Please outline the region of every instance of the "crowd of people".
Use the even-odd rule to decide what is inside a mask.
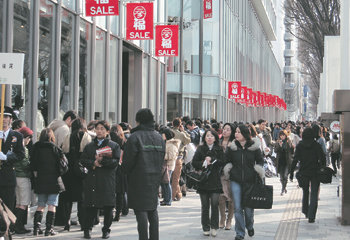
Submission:
[[[128,215],[129,208],[134,210],[140,240],[159,240],[159,223],[157,207],[170,207],[173,201],[181,201],[188,191],[196,191],[199,195],[201,206],[201,223],[204,236],[216,236],[220,227],[230,231],[234,217],[235,240],[245,239],[246,229],[249,236],[254,236],[254,209],[245,206],[242,198],[248,185],[254,183],[258,177],[265,182],[266,159],[271,159],[281,182],[281,196],[287,194],[288,175],[291,182],[294,177],[294,171],[298,168],[297,179],[303,177],[304,184],[298,183],[303,190],[302,211],[311,223],[315,222],[320,182],[315,174],[321,166],[331,165],[335,173],[340,166],[340,146],[338,136],[329,132],[327,128],[315,122],[290,122],[270,123],[262,119],[257,122],[248,123],[236,122],[224,124],[215,120],[190,119],[189,117],[176,118],[164,125],[155,124],[153,113],[148,109],[139,109],[135,118],[137,125],[134,129],[127,123],[110,125],[106,120],[94,120],[87,124],[75,111],[67,111],[62,120],[56,119],[41,131],[37,140],[32,142],[33,132],[22,120],[18,120],[12,109],[5,107],[0,160],[0,199],[16,216],[16,221],[9,226],[8,237],[12,234],[25,234],[31,232],[26,226],[29,206],[35,202],[36,208],[33,221],[33,235],[53,236],[57,234],[54,230],[54,226],[64,226],[64,231],[70,231],[70,226],[79,223],[85,239],[90,239],[93,226],[99,223],[100,215],[104,217],[102,232],[102,239],[109,239],[112,221],[120,221],[120,215]],[[197,182],[188,177],[188,172],[206,172],[205,179]],[[73,203],[77,203],[78,222],[71,220]],[[41,229],[41,223],[47,206],[45,229]],[[38,200],[33,202],[33,191]]]

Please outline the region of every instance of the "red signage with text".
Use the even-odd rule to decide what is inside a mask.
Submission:
[[[252,104],[255,108],[257,105],[257,92],[253,91],[252,92]]]
[[[236,99],[236,102],[244,104],[245,102],[246,104],[246,99],[247,87],[242,86],[241,89],[241,95],[239,99]]]
[[[178,56],[178,38],[179,26],[177,25],[158,25],[155,27],[156,35],[156,44],[155,49],[156,53],[155,55],[159,57],[166,57],[164,56],[171,57]]]
[[[90,17],[99,16],[104,16],[115,15],[119,15],[119,0],[86,0],[86,16],[92,16]]]
[[[241,82],[235,81],[233,82],[228,82],[228,98],[231,99],[239,99],[241,96]]]
[[[253,102],[252,97],[252,90],[251,88],[247,88],[246,93],[246,104],[247,106],[251,106],[252,104],[252,100]]]
[[[127,10],[126,31],[126,40],[148,40],[153,39],[153,3],[128,3],[126,6]]]
[[[203,0],[204,17],[204,19],[212,18],[212,0]]]

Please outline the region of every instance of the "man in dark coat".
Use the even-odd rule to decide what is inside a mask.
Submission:
[[[131,135],[126,143],[123,157],[122,170],[128,175],[128,195],[129,207],[134,209],[138,225],[139,240],[146,240],[150,239],[155,240],[159,240],[159,222],[157,209],[158,201],[158,191],[160,183],[162,166],[164,161],[165,153],[165,142],[159,133],[154,130],[154,118],[150,109],[140,109],[136,115],[136,121],[138,126],[131,131]],[[150,233],[148,237],[148,220],[150,225],[149,227]]]
[[[11,129],[11,125],[13,118],[16,118],[12,108],[5,106],[3,120],[3,130],[0,135],[2,148],[0,154],[0,197],[9,208],[12,212],[15,206],[15,197],[16,177],[14,167],[14,163],[22,160],[25,156],[25,152],[23,144],[23,138],[22,134],[18,132]]]

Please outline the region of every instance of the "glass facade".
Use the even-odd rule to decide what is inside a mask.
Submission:
[[[77,111],[79,115],[89,121],[95,119],[105,119],[112,123],[118,123],[123,119],[134,125],[134,116],[140,107],[150,107],[159,122],[164,123],[166,119],[164,108],[166,69],[164,59],[155,57],[152,49],[153,41],[124,41],[124,32],[126,15],[102,17],[85,17],[85,1],[55,0],[38,1],[24,0],[15,0],[11,3],[14,10],[13,14],[0,14],[0,41],[1,51],[7,51],[5,46],[3,28],[8,22],[14,28],[8,33],[13,35],[13,49],[8,51],[25,54],[23,85],[12,86],[11,105],[19,110],[21,119],[25,120],[31,128],[36,129],[36,134],[54,119],[62,117],[66,111],[72,109]],[[165,21],[166,15],[166,0],[156,0],[154,10],[155,22]],[[120,12],[125,13],[125,5],[120,4]],[[4,1],[0,0],[0,10],[4,9]],[[124,105],[129,107],[125,113],[121,112]],[[124,85],[127,91],[121,90]]]

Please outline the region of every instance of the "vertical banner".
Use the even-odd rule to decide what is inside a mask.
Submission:
[[[212,0],[203,0],[204,17],[204,19],[212,18]]]
[[[179,26],[177,25],[157,25],[155,28],[156,33],[156,37],[155,50],[156,51],[155,55],[159,57],[166,57],[164,56],[171,57],[178,56],[178,38]]]
[[[232,81],[234,82],[228,82],[228,98],[231,99],[240,99],[241,95],[241,82],[237,81]]]
[[[86,0],[86,6],[85,4],[86,10],[86,16],[92,16],[90,17],[99,16],[104,16],[115,15],[119,15],[119,0]]]
[[[153,3],[128,3],[126,6],[127,15],[126,24],[126,40],[148,40],[153,39]]]
[[[246,106],[248,106],[248,107],[252,105],[252,90],[251,88],[247,88],[246,93]]]
[[[261,94],[262,98],[261,96],[262,102],[261,106],[264,107],[266,106],[266,94],[267,93],[263,92]]]
[[[257,105],[257,92],[253,91],[252,92],[252,106],[256,107]]]
[[[241,95],[239,99],[236,99],[236,102],[239,103],[243,104],[246,103],[246,97],[247,87],[241,86]]]

